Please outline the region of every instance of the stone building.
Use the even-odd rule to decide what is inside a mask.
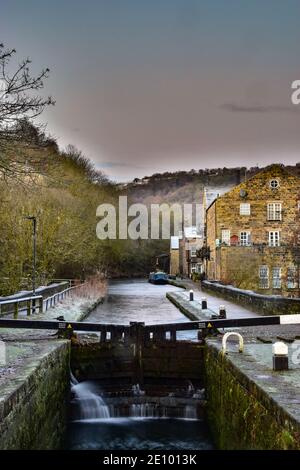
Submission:
[[[201,273],[203,269],[203,265],[202,261],[198,256],[198,251],[203,247],[203,236],[196,227],[185,227],[182,233],[178,236],[171,237],[170,256],[170,274],[174,275],[179,274],[185,277],[190,277],[194,273]]]
[[[281,166],[275,164],[268,167],[245,182],[240,184],[215,200],[206,210],[206,247],[210,256],[205,262],[205,270],[207,279],[220,281],[244,289],[248,289],[267,294],[287,295],[295,297],[299,296],[300,232],[299,214],[300,210],[300,178],[290,173]]]
[[[179,274],[180,270],[179,269],[179,237],[177,236],[171,236],[170,245],[170,274],[175,276]]]

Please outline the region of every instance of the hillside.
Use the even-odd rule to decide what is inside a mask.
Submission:
[[[130,201],[142,203],[148,205],[152,203],[202,203],[204,187],[206,188],[209,200],[213,198],[218,194],[222,194],[234,186],[253,176],[264,168],[254,167],[249,168],[243,167],[235,168],[222,168],[199,170],[192,170],[188,172],[182,171],[172,173],[168,172],[160,174],[158,173],[140,179],[136,178],[130,183],[119,185],[120,190],[129,197]],[[294,166],[285,166],[289,171],[300,176],[300,162]]]

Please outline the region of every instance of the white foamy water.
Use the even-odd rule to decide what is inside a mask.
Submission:
[[[79,406],[78,405],[79,413],[79,419],[82,420],[109,419],[110,417],[109,407],[105,403],[102,397],[98,394],[94,393],[92,389],[92,385],[88,382],[83,382],[79,383],[72,375],[71,378],[71,389],[74,394]]]

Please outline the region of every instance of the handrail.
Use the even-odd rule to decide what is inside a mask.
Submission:
[[[52,307],[57,303],[55,302],[63,299],[66,298],[67,294],[68,296],[72,290],[76,289],[85,285],[85,283],[83,283],[73,286],[71,286],[46,298],[43,300],[45,307],[45,311]]]
[[[41,314],[43,311],[43,298],[41,294],[36,296],[22,297],[13,299],[3,300],[0,301],[0,313],[1,315],[2,306],[9,305],[14,305],[14,310],[5,312],[0,316],[13,314],[14,319],[17,319],[19,312],[27,311],[27,316],[29,316],[33,313],[36,313],[37,309]],[[23,304],[26,303],[26,307],[20,308],[20,304]]]
[[[17,302],[19,303],[31,300],[35,300],[43,298],[41,295],[36,296],[24,297],[14,299],[4,300],[0,300],[0,305],[2,305],[13,304]]]
[[[71,286],[61,291],[57,292],[46,298],[41,295],[30,296],[22,297],[18,297],[10,299],[4,300],[0,300],[0,316],[8,315],[13,314],[15,320],[18,318],[18,314],[21,312],[27,311],[27,316],[36,313],[42,313],[55,305],[59,300],[63,300],[73,290],[81,287],[85,285],[85,282],[77,285]],[[6,305],[14,305],[14,310],[10,311],[1,312],[1,308]],[[20,308],[20,304],[24,303],[28,304],[25,306]]]

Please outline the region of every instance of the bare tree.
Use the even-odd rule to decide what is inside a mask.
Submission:
[[[66,148],[63,154],[68,160],[74,162],[76,165],[76,167],[82,169],[82,170],[86,176],[87,180],[92,183],[99,184],[108,184],[112,186],[112,184],[104,174],[100,170],[96,169],[93,163],[83,154],[81,150],[77,149],[75,145],[69,144]]]
[[[16,52],[15,49],[6,49],[3,44],[0,44],[0,176],[5,179],[30,174],[36,170],[36,166],[39,162],[36,152],[29,150],[34,150],[43,145],[49,145],[49,139],[47,140],[43,131],[38,127],[33,125],[33,120],[42,113],[47,106],[55,104],[51,96],[46,97],[40,96],[39,91],[44,87],[44,81],[48,76],[49,72],[49,68],[43,69],[37,76],[32,75],[30,69],[31,60],[28,57],[13,67],[12,60]]]

